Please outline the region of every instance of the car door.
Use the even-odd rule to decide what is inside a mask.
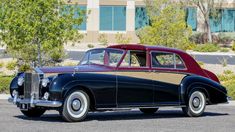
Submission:
[[[182,70],[186,68],[182,60],[177,54],[169,52],[164,52],[156,51],[158,52],[153,51],[152,53],[151,51],[151,59],[152,75],[154,83],[154,101],[155,105],[178,105],[180,100],[180,84],[182,80],[186,75],[177,71]]]
[[[149,68],[147,65],[146,52],[144,51],[128,51],[117,71],[117,101],[118,107],[135,106],[152,106],[153,104],[153,87],[154,89],[153,82],[149,75],[152,72],[149,72]]]

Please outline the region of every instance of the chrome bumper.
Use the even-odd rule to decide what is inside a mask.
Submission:
[[[232,99],[233,98],[228,96],[227,99],[227,101],[231,101]]]
[[[38,106],[45,107],[54,107],[52,108],[60,107],[62,106],[62,102],[58,101],[41,100],[27,99],[13,98],[12,97],[8,98],[8,102],[12,103],[16,105],[21,104],[29,104],[31,108],[32,107]]]

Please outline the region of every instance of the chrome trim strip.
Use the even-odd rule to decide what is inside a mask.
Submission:
[[[15,103],[18,104],[16,103],[23,104],[30,104],[35,106],[50,107],[57,108],[55,107],[60,107],[62,106],[62,102],[60,101],[56,101],[42,100],[33,100],[33,101],[30,99],[21,99],[17,98]],[[14,103],[14,100],[11,96],[9,99],[8,97],[8,102],[13,103]]]
[[[97,110],[127,110],[132,109],[147,108],[153,108],[168,107],[172,107],[177,108],[186,107],[186,105],[171,105],[173,106],[169,105],[160,105],[158,106],[153,106],[149,107],[145,106],[135,107],[137,106],[133,107],[121,107],[117,108],[119,107],[107,108],[97,108]]]

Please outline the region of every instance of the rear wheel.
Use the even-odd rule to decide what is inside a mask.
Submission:
[[[140,108],[140,111],[146,114],[152,114],[156,112],[157,112],[158,108]]]
[[[25,110],[21,110],[21,111],[25,116],[30,117],[38,117],[42,116],[45,112],[46,110],[45,109],[33,108],[31,109],[30,109],[26,111]]]
[[[87,116],[90,104],[89,96],[83,91],[79,90],[78,91],[74,91],[69,94],[66,98],[63,107],[62,116],[66,121],[71,122],[82,121]]]
[[[206,105],[206,98],[204,93],[200,91],[195,91],[190,95],[189,100],[187,106],[182,108],[183,112],[188,116],[192,117],[196,117],[201,116],[204,112]]]

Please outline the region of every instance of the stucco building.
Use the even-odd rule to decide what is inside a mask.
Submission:
[[[84,43],[98,43],[98,38],[101,34],[105,34],[109,43],[115,43],[115,36],[118,32],[124,35],[124,36],[131,37],[131,43],[138,43],[139,41],[136,35],[135,31],[140,28],[148,24],[148,19],[147,14],[145,8],[145,4],[144,0],[68,0],[67,3],[72,5],[74,4],[78,4],[80,8],[89,10],[88,19],[82,23],[79,27],[80,30],[85,36],[83,40]],[[211,27],[213,32],[235,32],[235,0],[226,0],[222,5],[220,9],[221,14],[219,19],[215,20],[211,19]],[[188,25],[192,27],[193,31],[197,31],[201,32],[204,31],[203,19],[202,15],[199,10],[195,7],[187,7],[187,13],[186,20]]]

